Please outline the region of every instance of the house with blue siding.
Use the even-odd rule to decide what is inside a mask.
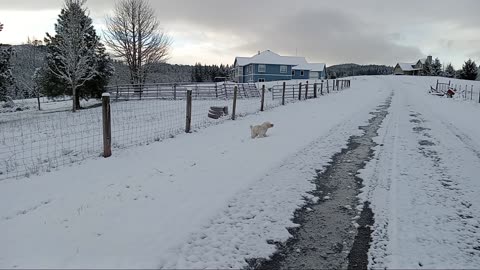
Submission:
[[[234,64],[233,73],[234,81],[241,83],[254,82],[259,82],[283,80],[302,79],[322,79],[326,78],[326,65],[322,63],[308,63],[304,57],[290,56],[281,56],[269,50],[267,50],[250,57],[236,57]]]

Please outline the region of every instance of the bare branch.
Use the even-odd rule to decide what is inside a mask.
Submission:
[[[162,31],[154,11],[146,0],[122,0],[117,2],[114,11],[114,15],[106,18],[106,23],[107,27],[104,35],[107,45],[113,52],[115,56],[124,60],[129,67],[131,82],[135,84],[140,84],[145,82],[149,70],[152,64],[166,62],[168,59],[169,52],[172,42],[171,37]]]

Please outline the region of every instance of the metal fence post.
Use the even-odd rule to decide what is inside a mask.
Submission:
[[[103,143],[104,147],[103,156],[106,158],[111,156],[112,155],[111,146],[111,122],[110,101],[110,94],[108,93],[103,93],[102,96],[102,112],[103,134]]]
[[[286,86],[286,82],[283,82],[282,95],[282,105],[285,105],[285,96]]]
[[[314,83],[314,98],[317,98],[317,83]]]
[[[323,81],[321,82],[320,95],[323,95]]]
[[[261,106],[260,111],[264,111],[264,107],[265,95],[265,85],[262,85],[262,91],[261,102]]]
[[[232,110],[232,120],[235,120],[236,116],[236,104],[237,98],[238,86],[235,86],[234,89],[233,103]]]
[[[186,122],[185,131],[186,133],[190,133],[191,132],[191,128],[192,110],[192,90],[187,90],[187,94],[186,113]]]

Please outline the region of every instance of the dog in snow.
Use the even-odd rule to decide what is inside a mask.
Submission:
[[[274,125],[271,123],[267,121],[260,125],[250,126],[251,132],[251,137],[252,139],[257,138],[262,138],[266,137],[266,133],[268,129],[273,127]]]

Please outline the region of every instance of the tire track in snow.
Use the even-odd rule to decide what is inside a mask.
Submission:
[[[364,131],[363,135],[350,137],[348,147],[333,157],[333,161],[323,172],[318,174],[316,181],[317,188],[312,194],[323,199],[316,203],[311,203],[296,211],[294,221],[301,227],[291,229],[292,238],[285,243],[278,243],[279,249],[270,260],[256,259],[249,262],[250,268],[261,269],[327,269],[349,268],[354,269],[367,268],[368,260],[367,254],[371,239],[371,226],[373,222],[373,217],[368,202],[362,204],[357,207],[358,201],[356,197],[362,185],[362,180],[355,175],[372,157],[372,148],[375,144],[372,139],[377,135],[377,131],[381,123],[386,116],[392,97],[391,95],[384,105],[379,106],[377,111],[373,113],[368,125],[359,128]]]

